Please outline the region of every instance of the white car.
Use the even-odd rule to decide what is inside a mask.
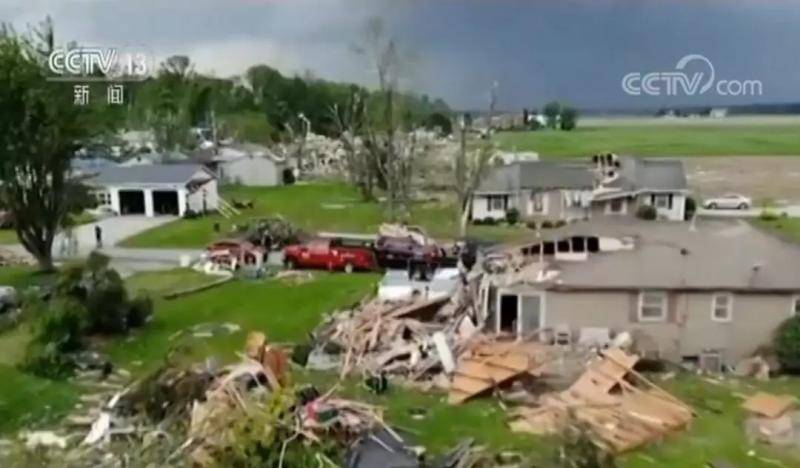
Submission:
[[[100,205],[100,206],[90,209],[85,210],[91,215],[98,219],[116,216],[119,214],[109,205]]]
[[[752,205],[752,200],[749,198],[739,194],[729,193],[719,197],[706,199],[703,204],[704,208],[713,210],[716,209],[738,209],[742,210],[749,209]]]

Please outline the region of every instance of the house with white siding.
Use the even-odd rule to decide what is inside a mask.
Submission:
[[[125,167],[119,166],[102,167],[96,175],[85,182],[92,188],[99,205],[109,205],[118,215],[144,215],[149,217],[161,215],[182,216],[190,211],[197,213],[214,211],[218,208],[219,200],[216,174],[201,165],[191,164],[154,164]]]
[[[595,156],[591,162],[575,160],[555,161],[520,161],[510,164],[491,167],[481,181],[472,198],[471,218],[474,222],[489,219],[502,220],[512,208],[518,210],[521,219],[526,220],[570,221],[595,217],[634,216],[641,205],[654,205],[658,219],[677,221],[685,219],[686,199],[690,193],[682,164],[680,160],[648,159],[627,156],[618,158],[614,155]]]

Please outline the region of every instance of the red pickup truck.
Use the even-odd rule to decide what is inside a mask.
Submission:
[[[377,268],[377,264],[374,253],[368,246],[349,246],[336,239],[316,239],[302,244],[290,245],[284,248],[284,263],[287,268],[307,268],[337,270],[342,270],[348,273],[357,270],[373,270]]]

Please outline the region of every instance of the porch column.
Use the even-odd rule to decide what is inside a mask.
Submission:
[[[178,203],[178,216],[183,217],[187,207],[187,194],[185,189],[177,189]]]
[[[152,189],[144,189],[144,198],[145,216],[150,217],[154,217],[153,197],[153,193]]]

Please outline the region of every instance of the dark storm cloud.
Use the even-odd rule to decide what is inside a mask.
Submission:
[[[498,81],[501,107],[539,106],[552,98],[567,99],[582,107],[626,107],[710,103],[799,101],[800,65],[796,50],[800,40],[800,0],[743,1],[633,0],[534,1],[526,0],[210,0],[134,1],[98,0],[24,1],[0,0],[0,18],[19,25],[40,20],[46,13],[53,15],[59,39],[100,44],[147,44],[162,57],[176,53],[189,54],[200,69],[224,76],[240,73],[253,63],[268,63],[288,73],[310,70],[323,78],[371,83],[375,80],[364,60],[352,52],[352,46],[361,42],[364,24],[368,18],[379,14],[411,58],[404,86],[441,97],[458,107],[486,107],[487,92],[493,81]],[[671,71],[679,58],[692,52],[709,57],[719,77],[731,79],[758,79],[763,83],[763,96],[727,98],[714,95],[671,97],[629,97],[621,89],[621,77],[630,72]]]

